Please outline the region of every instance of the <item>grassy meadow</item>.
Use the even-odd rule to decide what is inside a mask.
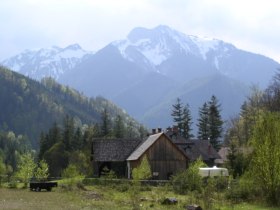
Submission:
[[[185,207],[190,204],[197,204],[201,206],[205,209],[204,206],[210,206],[205,202],[211,202],[210,208],[214,210],[275,210],[280,208],[267,207],[260,204],[239,202],[233,203],[225,199],[221,193],[211,197],[211,200],[198,196],[194,194],[180,195],[174,193],[171,186],[156,186],[158,187],[123,184],[108,184],[87,185],[68,183],[63,183],[59,183],[59,188],[53,188],[52,192],[48,192],[43,190],[40,192],[36,192],[21,188],[21,186],[12,189],[5,187],[0,188],[0,209],[14,210],[18,209],[23,210],[48,210],[65,209],[69,210],[80,209],[96,209],[101,210],[118,209],[122,210],[139,209],[186,209]],[[165,198],[176,198],[178,202],[177,204],[165,205],[162,203]]]

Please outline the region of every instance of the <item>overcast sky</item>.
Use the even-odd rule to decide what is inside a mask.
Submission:
[[[280,62],[280,0],[0,0],[0,24],[1,28],[0,33],[0,60],[16,54],[26,49],[35,49],[54,46],[52,45],[63,47],[75,43],[80,44],[85,50],[97,50],[103,47],[110,42],[116,40],[125,38],[128,33],[135,27],[139,26],[152,28],[160,24],[167,25],[186,34],[219,39],[232,43],[239,48],[265,55],[274,59]]]

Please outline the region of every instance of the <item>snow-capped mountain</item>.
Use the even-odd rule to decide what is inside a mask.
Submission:
[[[132,48],[143,55],[145,60],[154,66],[158,66],[161,64],[173,55],[179,53],[187,54],[191,54],[199,58],[203,58],[205,60],[209,59],[208,53],[211,51],[216,51],[219,49],[219,56],[225,56],[228,51],[235,48],[233,45],[224,43],[225,42],[216,39],[200,38],[196,36],[186,35],[182,33],[172,29],[166,26],[161,25],[153,29],[137,28],[131,31],[125,40],[117,41],[112,43],[118,48],[121,53],[123,57],[134,62],[138,62],[139,58],[134,56]],[[217,56],[214,65],[218,67],[218,63]]]
[[[89,96],[104,96],[123,108],[132,116],[151,127],[168,126],[172,124],[170,113],[171,106],[179,96],[184,103],[189,103],[194,120],[197,120],[198,108],[214,94],[221,102],[223,111],[222,115],[228,117],[233,116],[239,112],[240,106],[248,94],[249,86],[256,83],[263,88],[267,86],[280,64],[267,57],[239,49],[232,45],[221,40],[200,37],[184,34],[166,26],[159,26],[152,29],[140,28],[133,29],[125,39],[112,42],[95,53],[83,51],[77,44],[63,49],[55,47],[48,50],[28,51],[5,61],[3,64],[33,78],[40,78],[44,76],[52,76],[62,83],[75,88]]]
[[[214,73],[220,73],[248,84],[257,83],[265,87],[279,64],[271,59],[264,56],[248,52],[238,49],[231,44],[220,40],[194,36],[184,34],[168,27],[162,25],[152,29],[140,28],[133,29],[128,35],[126,39],[110,43],[118,49],[122,57],[145,68],[161,73],[173,79],[183,82]]]
[[[2,64],[12,69],[13,70],[35,79],[39,80],[44,77],[50,76],[57,79],[66,72],[76,67],[80,63],[88,56],[93,54],[93,52],[86,51],[81,48],[78,44],[74,44],[61,49],[60,47],[54,46],[50,48],[37,50],[26,50],[22,53],[3,61]]]

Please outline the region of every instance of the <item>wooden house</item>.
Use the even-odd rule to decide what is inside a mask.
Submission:
[[[176,145],[184,152],[191,162],[196,160],[200,157],[203,161],[205,163],[210,167],[216,165],[216,161],[221,158],[217,151],[214,148],[211,144],[209,140],[193,139],[186,139],[179,135],[178,136],[178,131],[175,127],[175,129],[168,129],[166,133],[166,134],[173,142]]]
[[[142,141],[143,140],[131,139],[94,139],[92,143],[91,156],[92,161],[93,165],[94,176],[100,177],[106,166],[110,170],[114,171],[118,177],[128,177],[127,171],[128,173],[127,166],[127,159],[132,152],[133,152]]]
[[[128,169],[128,176],[132,169],[139,166],[144,156],[146,155],[149,161],[152,171],[153,179],[169,179],[171,175],[173,175],[179,171],[186,170],[189,160],[185,153],[176,146],[168,136],[163,133],[156,133],[158,134],[151,135],[138,147],[136,149],[127,159]]]
[[[153,179],[168,179],[172,175],[179,171],[186,169],[189,161],[189,159],[185,153],[173,143],[171,139],[165,134],[161,132],[150,136],[146,140],[140,141],[142,140],[106,139],[94,139],[92,145],[92,160],[94,169],[94,173],[96,176],[100,176],[104,167],[114,171],[119,177],[126,177],[131,178],[132,169],[140,165],[141,161],[145,155],[147,156],[151,169],[153,175]]]

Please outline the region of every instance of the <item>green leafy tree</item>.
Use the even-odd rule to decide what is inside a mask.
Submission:
[[[67,167],[69,159],[69,151],[68,153],[65,149],[65,144],[64,146],[63,142],[59,142],[55,144],[44,154],[43,158],[46,160],[46,161],[49,166],[49,170],[50,176],[57,177],[61,176],[61,172]]]
[[[78,169],[74,164],[69,164],[62,172],[62,177],[67,178],[72,178],[81,176],[81,174]]]
[[[147,156],[145,155],[142,160],[139,166],[138,167],[133,169],[132,172],[132,176],[134,180],[143,180],[148,179],[152,177],[151,167],[148,160]]]
[[[6,166],[3,161],[2,157],[0,155],[0,187],[2,184],[2,178],[6,173]]]
[[[227,156],[226,167],[229,168],[230,172],[233,176],[233,178],[241,177],[246,171],[248,167],[249,163],[249,152],[245,152],[248,150],[247,147],[243,146],[241,147],[237,139],[234,138],[230,140],[228,154]]]
[[[49,175],[49,168],[47,162],[43,159],[44,160],[40,160],[36,169],[34,175],[37,180],[43,181],[47,180],[47,179]]]
[[[16,176],[20,178],[23,182],[26,188],[29,181],[29,179],[33,177],[34,171],[36,167],[36,164],[35,164],[33,155],[30,153],[26,153],[21,156],[20,159],[18,167],[18,172],[17,170]]]
[[[2,157],[0,155],[0,176],[6,174],[6,166],[3,161]]]
[[[215,149],[218,150],[220,146],[220,140],[219,140],[222,135],[223,127],[223,122],[220,113],[221,112],[220,107],[221,106],[218,102],[217,98],[213,95],[208,103],[208,116],[209,130],[209,134],[210,142]]]
[[[189,191],[201,191],[203,182],[202,183],[202,178],[199,174],[199,168],[205,166],[205,163],[203,162],[201,158],[200,158],[193,162],[191,163],[187,169],[183,171],[178,173],[173,177],[172,176],[172,181],[173,187],[176,193],[185,194]]]
[[[275,113],[267,112],[260,117],[256,124],[254,128],[253,134],[250,140],[253,149],[252,160],[250,164],[250,170],[252,177],[255,181],[256,186],[260,187],[268,202],[275,205],[280,205],[279,199],[280,195],[280,149],[280,113]]]

